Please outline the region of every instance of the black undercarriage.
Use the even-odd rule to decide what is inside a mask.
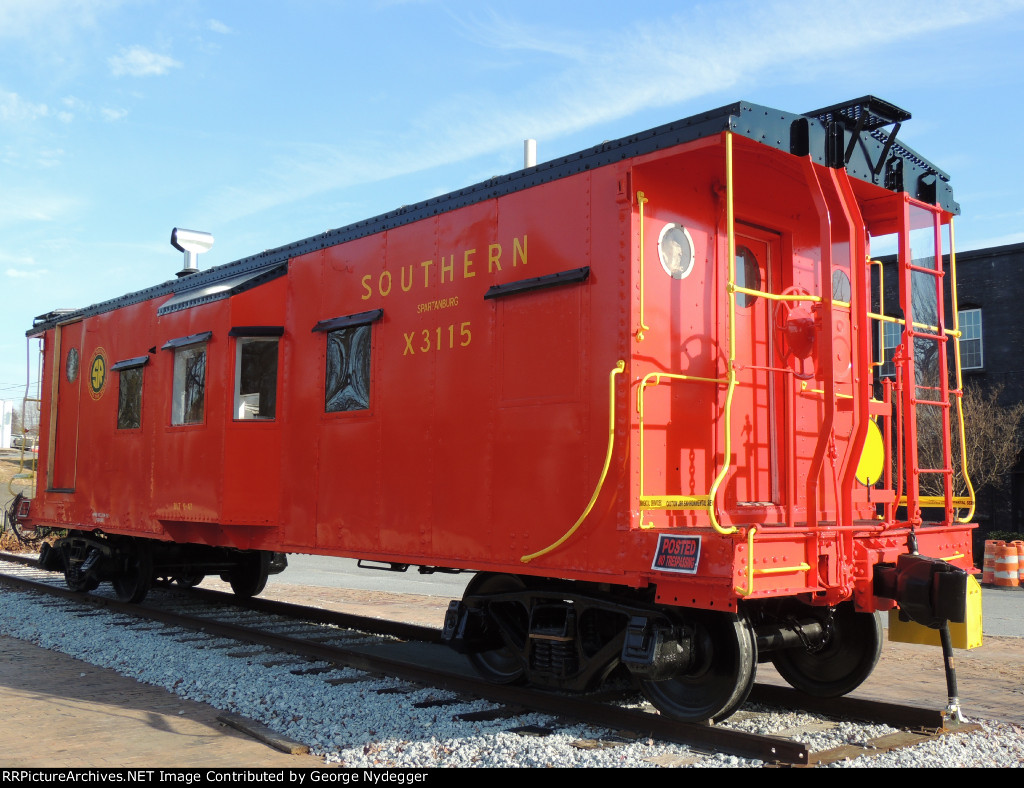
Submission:
[[[851,603],[821,608],[805,605],[792,598],[748,603],[737,614],[663,606],[653,602],[653,589],[635,590],[595,584],[507,575],[477,574],[461,600],[450,603],[443,638],[458,651],[466,654],[479,672],[496,682],[519,683],[576,691],[593,690],[614,674],[630,677],[663,713],[693,722],[723,719],[739,709],[751,690],[758,662],[772,661],[783,677],[796,687],[816,695],[830,697],[848,693],[870,675],[880,655],[883,628],[877,614],[855,612]]]
[[[41,547],[39,562],[43,569],[63,572],[67,586],[75,591],[91,591],[104,582],[111,582],[120,600],[135,602],[141,601],[154,583],[163,581],[188,586],[196,585],[209,575],[217,575],[230,584],[234,592],[241,596],[254,596],[262,591],[269,575],[281,572],[288,564],[284,554],[265,551],[251,551],[194,544],[183,544],[109,535],[97,532],[72,531],[52,545],[45,544]]]

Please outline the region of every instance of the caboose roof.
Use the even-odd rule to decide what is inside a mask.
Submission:
[[[820,166],[844,167],[851,177],[897,192],[904,191],[924,202],[937,204],[950,213],[960,213],[953,198],[948,175],[908,147],[894,141],[901,123],[911,117],[906,111],[871,96],[802,114],[789,113],[745,102],[738,102],[638,133],[430,199],[242,259],[78,310],[58,310],[37,317],[27,335],[31,337],[59,324],[96,315],[150,299],[172,296],[159,310],[163,314],[232,295],[285,273],[289,259],[589,170],[729,131],[758,143],[796,156],[808,156]]]

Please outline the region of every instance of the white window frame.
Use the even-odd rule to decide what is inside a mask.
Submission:
[[[984,368],[984,353],[982,332],[983,328],[982,313],[981,308],[971,308],[958,311],[958,324],[961,334],[958,340],[959,350],[962,370],[980,370]],[[976,352],[972,346],[974,342],[977,347]]]
[[[241,394],[243,351],[248,344],[263,343],[273,343],[279,354],[280,342],[278,337],[248,337],[238,336],[236,342],[235,376],[234,391],[234,420],[249,420],[270,421],[276,419],[276,390],[278,378],[279,368],[275,368],[274,384],[275,388],[275,407],[273,416],[259,416],[260,408],[259,393]]]
[[[895,365],[893,361],[893,357],[895,350],[902,342],[903,327],[901,323],[882,321],[880,333],[879,331],[880,352],[879,356],[882,363],[879,369],[879,377],[895,377]]]

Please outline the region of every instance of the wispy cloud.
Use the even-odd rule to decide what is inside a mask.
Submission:
[[[62,149],[41,149],[36,156],[36,162],[40,167],[47,168],[58,166],[64,158],[66,152]]]
[[[980,249],[1015,244],[1024,242],[1024,231],[1010,233],[977,239],[967,248],[974,249]],[[962,251],[959,247],[958,243],[958,250]]]
[[[126,49],[121,50],[120,54],[110,57],[107,61],[114,76],[151,76],[167,74],[172,68],[180,68],[183,64],[170,57],[153,52],[139,45],[135,45]]]
[[[94,118],[98,114],[103,120],[110,121],[120,120],[128,115],[128,110],[114,107],[105,107],[98,110],[90,103],[74,96],[67,96],[61,99],[58,107],[52,107],[47,104],[29,101],[18,94],[0,90],[0,126],[29,126],[32,122],[53,118],[64,124],[71,124],[77,117]]]
[[[106,120],[111,122],[123,119],[125,117],[129,114],[127,110],[119,108],[102,108],[100,111],[102,117]]]
[[[0,228],[7,226],[23,226],[27,223],[58,221],[74,210],[79,203],[75,198],[66,195],[22,190],[9,190],[0,193]]]
[[[233,34],[234,30],[224,23],[215,19],[209,19],[206,24],[207,29],[215,33],[226,35]]]
[[[0,5],[0,38],[33,38],[41,34],[62,38],[70,31],[94,26],[98,16],[124,5],[127,0],[4,0]]]
[[[5,266],[4,273],[8,278],[23,279],[34,279],[42,277],[49,273],[48,269],[39,268],[36,260],[29,256],[16,255],[0,253],[0,264]]]
[[[461,28],[466,37],[485,47],[507,51],[532,51],[550,54],[582,62],[589,59],[588,42],[575,31],[559,31],[522,22],[507,15],[491,10],[483,16],[468,16],[452,17],[455,24]]]
[[[347,147],[297,146],[276,158],[256,182],[210,196],[208,206],[222,222],[330,190],[379,181],[513,147],[527,136],[551,141],[586,128],[624,118],[641,111],[670,106],[768,78],[782,84],[803,81],[810,67],[825,64],[836,69],[864,51],[865,41],[877,48],[926,37],[939,31],[993,19],[1024,5],[1020,0],[908,2],[895,19],[887,1],[865,0],[853,16],[843,5],[816,2],[726,3],[692,6],[682,13],[622,29],[593,31],[541,28],[499,14],[454,22],[473,43],[507,52],[542,53],[556,57],[556,66],[510,94],[450,95],[412,118],[401,138],[348,140]]]
[[[34,279],[42,277],[48,274],[50,272],[45,269],[23,269],[7,268],[5,271],[5,275],[11,278],[22,279]]]
[[[46,104],[36,103],[23,99],[19,94],[0,90],[0,122],[7,124],[19,124],[32,121],[49,116],[51,112]]]

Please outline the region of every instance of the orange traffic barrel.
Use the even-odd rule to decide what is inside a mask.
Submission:
[[[995,568],[996,550],[1005,543],[1001,541],[991,540],[985,540],[984,558],[982,582],[985,584],[993,584],[995,581]]]
[[[996,586],[1015,587],[1019,586],[1019,566],[1017,545],[1002,543],[996,550],[994,583]]]

